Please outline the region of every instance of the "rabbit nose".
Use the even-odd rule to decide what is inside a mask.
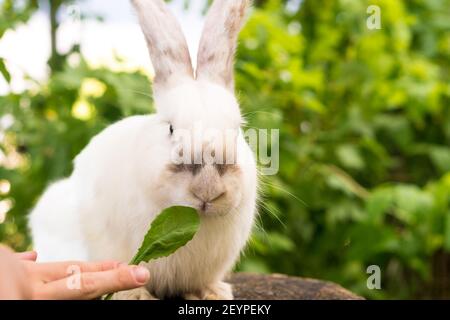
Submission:
[[[207,202],[209,202],[210,203],[215,201],[224,196],[226,192],[224,191],[220,191],[222,192],[218,193],[211,197],[210,198]]]
[[[226,188],[224,183],[221,179],[214,166],[206,165],[202,169],[194,178],[190,186],[190,191],[192,195],[203,203],[207,206],[214,201],[218,200],[220,197],[224,196],[226,192]]]
[[[220,191],[212,194],[210,193],[198,192],[200,193],[193,192],[194,197],[202,201],[202,208],[207,206],[208,204],[213,202],[225,195],[226,192],[224,191]]]
[[[221,181],[216,181],[201,180],[197,181],[191,186],[190,190],[193,196],[199,200],[206,205],[215,201],[224,196],[226,192],[226,189],[224,185]]]

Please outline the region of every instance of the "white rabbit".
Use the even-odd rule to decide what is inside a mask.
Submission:
[[[249,0],[215,0],[208,14],[199,49],[197,71],[194,75],[186,42],[178,23],[168,10],[162,0],[133,0],[146,39],[155,71],[153,90],[157,114],[131,117],[110,126],[94,138],[75,160],[75,169],[70,177],[52,185],[44,194],[30,216],[30,225],[35,248],[39,253],[41,261],[72,259],[94,260],[111,259],[129,261],[136,252],[153,219],[165,208],[175,205],[185,205],[197,208],[201,218],[201,226],[193,240],[169,257],[158,259],[146,264],[152,277],[148,286],[118,297],[125,298],[150,298],[149,292],[157,298],[176,296],[201,299],[233,299],[231,287],[222,281],[236,262],[249,237],[256,214],[257,178],[255,159],[240,130],[242,120],[238,103],[234,95],[233,63],[238,34],[243,23]],[[174,163],[174,153],[180,157],[194,149],[185,140],[181,145],[175,134],[181,129],[195,137],[190,141],[214,150],[213,155],[235,149],[234,160],[225,164],[204,161],[200,164]],[[220,144],[217,135],[213,138],[193,132],[199,128],[214,128],[223,137],[228,129],[234,130],[238,134],[224,146]],[[191,156],[204,158],[205,154],[194,150]]]

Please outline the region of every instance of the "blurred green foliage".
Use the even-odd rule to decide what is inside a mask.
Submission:
[[[237,268],[248,271],[277,272],[331,280],[369,298],[450,298],[450,12],[450,0],[318,0],[290,1],[259,1],[242,33],[236,66],[236,80],[243,111],[250,127],[280,128],[280,171],[276,176],[262,177],[261,215],[249,249]],[[54,69],[47,83],[33,83],[30,90],[0,97],[0,107],[3,126],[12,115],[11,127],[3,128],[0,143],[0,201],[11,208],[4,223],[0,225],[0,240],[21,251],[31,245],[26,226],[26,216],[48,183],[71,173],[71,161],[93,136],[114,121],[133,114],[143,114],[151,111],[150,81],[141,71],[116,71],[90,68],[75,49],[59,71]],[[367,8],[371,3],[381,7],[382,28],[378,31],[366,28]],[[369,290],[366,285],[368,265],[379,265],[382,271],[382,290]],[[23,14],[8,14],[3,8],[0,14],[0,35],[20,21],[25,21]],[[8,81],[8,71],[0,56],[0,72]],[[32,0],[27,10],[35,8]]]

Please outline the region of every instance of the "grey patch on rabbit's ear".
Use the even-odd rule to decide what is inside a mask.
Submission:
[[[234,56],[236,51],[238,35],[244,23],[246,10],[250,4],[250,0],[215,0],[208,13],[200,43],[197,60],[197,78],[200,79],[204,78],[222,85],[228,89],[234,92]]]
[[[131,0],[136,10],[142,30],[146,40],[154,70],[155,70],[154,89],[169,87],[178,83],[180,79],[188,77],[193,78],[193,70],[186,40],[180,26],[175,17],[171,14],[163,0]]]

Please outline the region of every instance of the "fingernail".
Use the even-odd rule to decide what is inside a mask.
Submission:
[[[133,275],[135,279],[138,283],[143,284],[147,282],[150,276],[149,272],[146,268],[138,266],[139,267],[134,267],[132,270]]]

